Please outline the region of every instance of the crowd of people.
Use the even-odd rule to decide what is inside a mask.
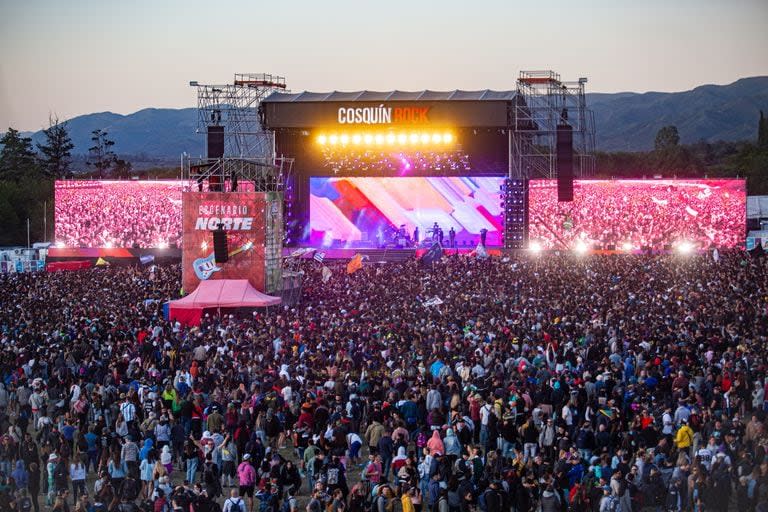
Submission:
[[[334,274],[326,282],[316,261],[304,262],[304,293],[300,303],[266,311],[207,313],[198,327],[183,326],[164,319],[162,302],[179,295],[179,266],[111,267],[69,272],[0,275],[0,430],[0,510],[204,512],[479,511],[602,512],[768,510],[768,435],[765,427],[768,318],[768,262],[739,252],[722,252],[718,261],[706,256],[589,256],[545,255],[481,259],[452,255],[426,268],[418,263],[367,263],[353,275],[326,261]]]
[[[620,250],[627,244],[636,249],[647,247],[659,250],[684,240],[702,249],[717,247],[735,248],[743,244],[745,198],[744,181],[734,180],[675,181],[667,180],[631,180],[575,181],[573,202],[559,203],[557,199],[557,183],[553,180],[531,180],[529,197],[531,222],[529,235],[545,248],[566,249],[579,242],[598,249],[612,246]]]
[[[177,247],[181,240],[181,181],[58,181],[55,190],[55,241],[68,247],[115,247],[138,248]]]

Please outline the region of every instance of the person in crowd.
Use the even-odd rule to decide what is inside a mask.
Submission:
[[[187,326],[163,316],[162,303],[178,295],[180,275],[176,266],[136,267],[109,267],[82,271],[0,275],[0,377],[1,458],[8,463],[0,494],[27,488],[34,509],[42,492],[49,507],[129,508],[149,500],[170,510],[199,511],[216,504],[233,512],[252,512],[262,506],[290,510],[517,510],[636,510],[641,506],[686,510],[768,507],[768,441],[764,407],[768,370],[768,262],[737,251],[722,251],[718,260],[702,256],[570,256],[474,258],[452,254],[426,269],[413,262],[369,265],[349,276],[338,264],[325,262],[339,276],[324,283],[319,266],[306,261],[304,295],[299,303],[268,311],[203,315],[199,326]],[[437,295],[442,304],[424,304]],[[94,484],[87,495],[82,480]]]

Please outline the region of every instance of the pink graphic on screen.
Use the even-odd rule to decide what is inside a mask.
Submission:
[[[181,225],[182,181],[113,181],[101,180],[97,181],[57,181],[55,185],[55,239],[57,244],[69,247],[121,247],[132,248],[177,247],[181,241]]]
[[[660,249],[685,241],[700,249],[712,247],[735,247],[743,245],[745,234],[745,212],[746,196],[744,180],[575,180],[574,185],[574,202],[557,202],[557,180],[530,180],[529,185],[529,198],[530,240],[537,241],[545,248],[572,248],[579,243],[598,248],[612,245],[619,249],[641,249],[645,247]]]
[[[430,230],[436,222],[442,229],[447,243],[449,229],[454,227],[457,245],[470,245],[478,243],[481,230],[487,230],[486,245],[500,245],[503,225],[500,203],[500,189],[503,179],[498,177],[313,177],[310,180],[310,224],[306,241],[314,245],[349,244],[360,242],[379,244],[391,229],[403,226],[411,235],[418,226],[421,241],[431,236]]]

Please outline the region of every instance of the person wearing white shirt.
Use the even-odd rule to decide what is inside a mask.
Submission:
[[[70,478],[72,483],[74,503],[76,503],[79,496],[86,493],[86,488],[85,484],[86,480],[86,466],[78,459],[71,463],[69,468]]]

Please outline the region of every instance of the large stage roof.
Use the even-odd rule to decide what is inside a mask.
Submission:
[[[460,90],[446,91],[433,91],[429,90],[417,91],[364,91],[344,92],[340,91],[326,92],[312,92],[306,91],[298,93],[289,93],[275,92],[262,101],[266,103],[273,102],[351,102],[356,101],[365,102],[388,101],[509,101],[514,99],[517,91],[497,91],[486,89],[487,90],[469,91]]]

